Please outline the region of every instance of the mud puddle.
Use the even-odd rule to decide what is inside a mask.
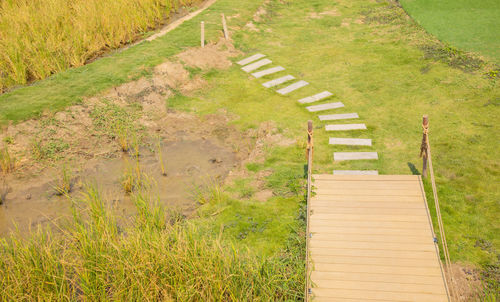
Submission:
[[[162,173],[158,150],[153,142],[150,147],[144,147],[140,148],[139,164],[141,172],[148,181],[151,188],[150,193],[162,205],[166,208],[178,210],[187,215],[195,210],[197,204],[195,194],[198,187],[205,186],[214,181],[223,181],[237,163],[236,155],[226,147],[222,146],[217,140],[205,139],[189,139],[173,141],[162,141],[161,152],[167,173],[166,177]],[[55,188],[58,171],[50,171],[29,180],[13,179],[9,181],[10,191],[4,204],[0,208],[0,236],[5,236],[17,227],[22,235],[37,226],[56,226],[58,222],[70,217],[71,213],[71,202],[66,196],[58,196]],[[135,214],[135,207],[129,193],[126,193],[122,184],[125,172],[131,168],[136,169],[136,157],[124,154],[115,158],[90,160],[75,173],[72,178],[72,189],[69,195],[74,198],[80,196],[86,185],[96,185],[102,193],[104,200],[108,201],[115,212],[119,214],[119,218],[125,220]]]

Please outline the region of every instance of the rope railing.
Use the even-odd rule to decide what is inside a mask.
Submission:
[[[454,301],[457,296],[456,295],[454,288],[450,257],[443,223],[442,218],[437,190],[432,162],[430,142],[429,141],[429,119],[427,115],[424,115],[422,124],[423,130],[423,135],[420,153],[420,157],[423,157],[423,162],[422,177],[425,178],[427,177],[427,167],[429,168],[431,177],[431,183],[432,187],[437,219],[438,222],[439,232],[441,239],[441,243],[445,260],[446,271],[447,279],[450,281],[447,287],[450,289],[451,293],[450,301]]]
[[[305,266],[306,271],[305,276],[305,294],[304,299],[306,302],[309,301],[310,291],[310,282],[309,259],[309,242],[310,238],[309,223],[310,210],[309,209],[310,202],[312,190],[312,171],[313,151],[314,147],[313,140],[313,126],[312,121],[308,121],[307,138],[307,148],[306,152],[307,160],[307,186],[306,209],[306,260]]]

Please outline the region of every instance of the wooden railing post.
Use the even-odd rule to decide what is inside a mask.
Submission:
[[[428,115],[424,115],[423,118],[422,124],[423,130],[423,136],[421,145],[420,156],[423,160],[422,177],[425,178],[427,177],[427,173],[428,155],[428,136],[429,120]]]

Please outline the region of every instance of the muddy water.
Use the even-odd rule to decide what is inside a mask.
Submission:
[[[140,168],[151,179],[152,187],[152,195],[158,199],[164,206],[180,210],[187,214],[196,208],[194,189],[216,180],[223,180],[235,165],[237,160],[235,154],[214,140],[201,140],[185,140],[166,142],[162,145],[162,154],[167,170],[167,176],[162,175],[157,153],[149,148],[143,147],[140,151]],[[21,233],[26,233],[31,229],[39,225],[55,225],[66,218],[70,217],[70,202],[66,197],[58,196],[55,191],[54,187],[57,171],[50,171],[38,176],[27,179],[12,178],[8,179],[10,190],[5,202],[0,207],[0,236],[5,236],[17,227]],[[96,184],[103,196],[123,219],[134,215],[135,209],[129,195],[124,192],[121,183],[124,171],[131,165],[135,165],[135,158],[124,155],[117,158],[90,160],[83,167],[73,168],[75,175],[73,182],[73,188],[70,197],[78,197],[81,193],[86,184]]]

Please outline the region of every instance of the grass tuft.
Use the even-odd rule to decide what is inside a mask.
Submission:
[[[7,147],[8,146],[4,146],[4,148],[0,149],[0,170],[4,173],[9,173],[15,170],[15,166],[16,161],[15,157],[11,156]]]
[[[61,168],[61,173],[59,178],[54,186],[54,190],[55,190],[57,195],[62,195],[66,196],[71,192],[73,183],[72,182],[72,174],[69,168],[65,165]]]

